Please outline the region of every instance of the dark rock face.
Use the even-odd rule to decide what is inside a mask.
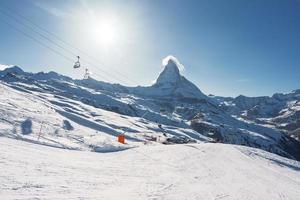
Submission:
[[[213,139],[215,141],[219,142],[223,142],[224,140],[224,139],[221,133],[220,129],[214,126],[210,126],[209,124],[202,122],[199,121],[194,119],[194,120],[191,121],[191,125],[192,129],[193,129],[201,134]]]
[[[288,136],[285,136],[281,141],[280,145],[281,145],[283,150],[289,154],[289,155],[286,156],[297,160],[300,161],[300,141],[297,140]],[[285,156],[284,154],[283,156]],[[290,155],[292,156],[289,156]]]

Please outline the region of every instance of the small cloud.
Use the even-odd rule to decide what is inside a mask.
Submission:
[[[172,55],[170,55],[166,57],[162,60],[162,65],[165,66],[168,64],[169,60],[171,60],[175,63],[179,70],[180,71],[184,71],[185,69],[184,65],[181,64],[177,58]]]

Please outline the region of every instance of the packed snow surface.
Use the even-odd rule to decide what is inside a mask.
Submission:
[[[210,200],[225,199],[280,200],[284,199],[293,200],[298,200],[300,196],[300,163],[257,149],[232,145],[204,143],[200,144],[144,146],[114,153],[100,153],[84,151],[74,151],[49,147],[8,138],[0,137],[0,195],[2,200],[13,199],[103,199],[107,200],[114,199],[125,199],[136,200],[145,199],[186,200],[203,199]]]
[[[300,160],[300,143],[270,125],[262,126],[251,121],[250,114],[258,121],[272,114],[275,100],[267,98],[250,99],[245,97],[212,99],[203,94],[198,88],[179,73],[178,64],[169,60],[155,84],[148,87],[129,87],[92,80],[74,80],[53,72],[36,74],[25,72],[20,67],[11,67],[0,72],[0,199],[139,199],[282,199],[300,199],[300,162],[277,156],[280,155]],[[280,116],[273,118],[265,118],[266,122],[278,121],[282,126],[289,122],[286,127],[292,130],[298,127],[297,121],[299,114],[298,91],[289,96],[286,104],[278,101]],[[276,155],[258,149],[217,143],[208,143],[213,141],[257,147],[279,155]],[[125,144],[118,143],[116,137],[123,133],[127,139]],[[275,99],[285,99],[286,95],[277,94]],[[162,145],[175,143],[186,143],[179,145]],[[222,100],[228,102],[222,106]]]

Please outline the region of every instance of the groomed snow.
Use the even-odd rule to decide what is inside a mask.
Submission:
[[[205,143],[190,145],[168,145],[144,146],[119,152],[109,153],[100,153],[84,151],[75,151],[44,146],[4,137],[0,137],[0,200],[17,199],[103,199],[107,200],[114,199],[128,199],[132,200],[149,199],[191,200],[198,199],[213,200],[222,199],[283,200],[281,199],[298,200],[300,196],[300,162],[287,159],[256,149],[231,145]]]
[[[160,114],[161,103],[129,94],[113,93],[109,91],[88,88],[78,85],[65,79],[41,81],[36,84],[30,78],[7,76],[8,79],[25,80],[8,83],[0,82],[0,199],[109,199],[170,199],[175,200],[192,199],[286,199],[295,200],[300,198],[300,163],[261,150],[233,145],[207,143],[210,139],[190,128],[182,117],[191,115],[198,105],[188,107],[173,115],[172,119]],[[239,121],[222,112],[212,104],[207,104],[203,100],[202,105],[197,112],[204,112],[203,117],[199,117],[200,122],[210,128],[220,125],[225,141],[236,144],[250,144],[285,156],[280,142],[284,134],[275,130]],[[191,138],[196,144],[174,145],[161,145],[166,138]],[[177,90],[181,93],[185,91],[197,91],[202,94],[198,88],[177,73],[183,82]],[[126,134],[126,145],[117,142],[117,136],[121,133]],[[39,74],[38,77],[60,76],[56,74]],[[14,71],[22,70],[14,67]],[[145,88],[139,87],[143,93]]]
[[[164,133],[170,136],[180,136],[191,137],[200,141],[208,139],[195,131],[190,129],[185,129],[172,126],[164,126],[161,130],[157,124],[142,118],[123,115],[90,106],[78,101],[58,95],[36,92],[26,92],[14,89],[0,82],[0,112],[0,136],[21,139],[30,142],[54,147],[72,149],[102,152],[111,152],[133,147],[134,146],[143,145],[143,142],[147,142],[150,137],[153,141],[157,137],[164,138]],[[117,136],[125,132],[127,145],[121,145],[117,141]]]

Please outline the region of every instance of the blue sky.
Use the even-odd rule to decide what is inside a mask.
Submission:
[[[48,71],[52,70],[76,78],[82,77],[84,68],[77,70],[72,70],[72,59],[76,60],[75,56],[59,48],[16,21],[12,18],[6,16],[12,14],[17,17],[21,14],[33,22],[57,35],[65,41],[85,52],[89,57],[67,46],[65,48],[82,57],[86,62],[82,61],[82,65],[89,68],[94,74],[95,78],[118,82],[127,85],[150,85],[162,69],[161,63],[163,58],[169,55],[175,56],[185,67],[183,75],[193,82],[205,93],[226,96],[235,96],[242,94],[250,96],[269,95],[278,92],[289,92],[300,87],[300,0],[189,0],[185,1],[173,0],[119,0],[98,1],[88,0],[68,0],[64,1],[56,0],[2,0],[0,4],[1,11],[0,18],[0,40],[1,44],[0,53],[0,64],[20,65],[25,71]],[[68,60],[44,47],[12,28],[8,23],[14,26],[69,58]],[[108,32],[103,33],[99,27],[107,27],[102,24],[108,24]],[[28,25],[28,21],[18,20],[24,24]],[[52,41],[57,39],[48,36]],[[112,39],[110,34],[115,35]]]

